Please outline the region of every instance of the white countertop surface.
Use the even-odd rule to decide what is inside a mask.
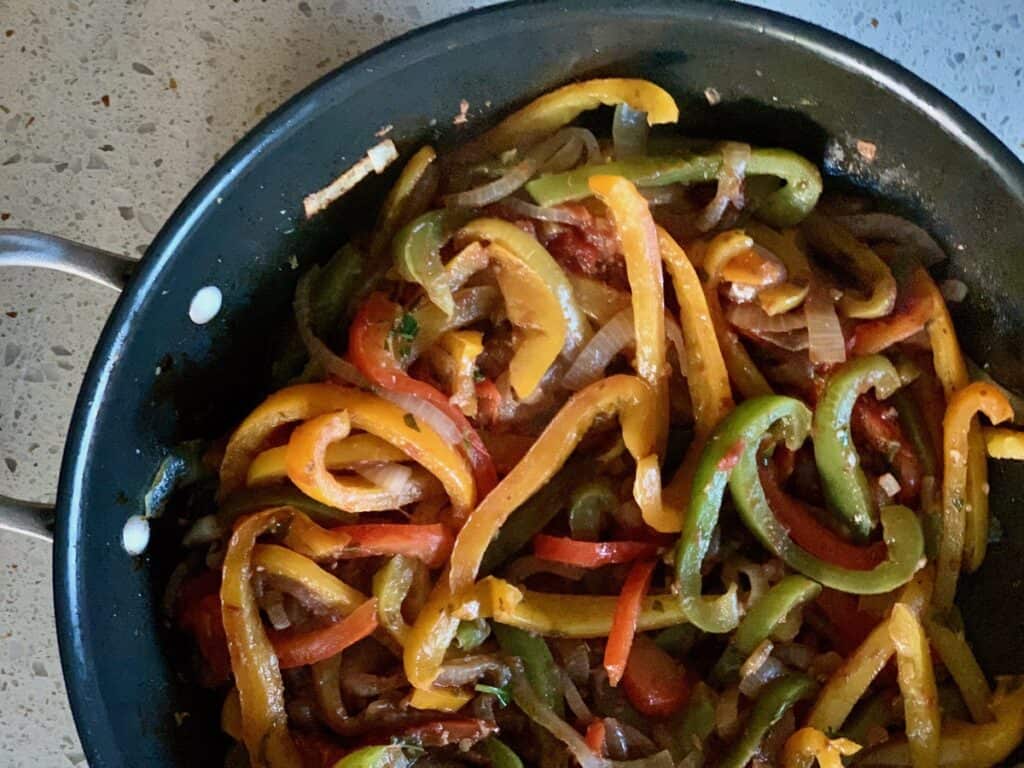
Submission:
[[[465,0],[437,1],[286,0],[196,3],[189,0],[0,0],[0,226],[39,229],[122,253],[141,254],[170,211],[209,166],[268,111],[320,75],[362,51],[411,28],[484,3]],[[52,500],[68,416],[93,345],[114,298],[109,291],[60,275],[10,268],[0,279],[0,493],[41,501]],[[753,0],[757,4],[813,21],[891,56],[957,100],[1024,158],[1024,6],[1017,0],[850,0]],[[86,765],[65,699],[53,624],[49,546],[0,532],[0,766],[46,768]]]

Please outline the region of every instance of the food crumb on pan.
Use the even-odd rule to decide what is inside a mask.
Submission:
[[[379,130],[375,132],[375,137],[382,138],[386,136],[393,130],[394,126],[391,124],[387,124],[382,126]]]
[[[140,515],[133,515],[127,519],[122,530],[122,547],[129,555],[136,556],[141,555],[147,548],[150,536],[150,528],[148,520]]]
[[[709,87],[704,90],[704,95],[709,105],[715,106],[721,102],[721,96],[718,90],[713,87]]]
[[[873,162],[877,155],[877,147],[874,143],[859,139],[856,142],[856,148],[861,157],[867,162]]]
[[[189,308],[189,318],[198,325],[203,325],[213,319],[221,309],[223,298],[222,292],[215,286],[206,286],[199,289],[192,298]]]
[[[311,218],[341,197],[361,181],[372,173],[380,173],[398,158],[397,148],[391,139],[386,139],[368,150],[366,154],[327,186],[306,196],[303,201],[306,219]]]
[[[459,113],[453,119],[453,125],[459,125],[466,124],[468,121],[469,102],[465,99],[461,99],[459,103]]]

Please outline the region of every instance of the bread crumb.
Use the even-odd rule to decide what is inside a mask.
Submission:
[[[453,118],[453,125],[460,125],[468,123],[469,102],[465,99],[461,99],[459,105],[459,114]]]
[[[856,148],[861,157],[867,162],[872,162],[875,160],[877,153],[877,146],[871,142],[863,140],[856,140]]]

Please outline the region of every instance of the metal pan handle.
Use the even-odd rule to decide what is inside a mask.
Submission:
[[[0,229],[0,267],[11,266],[42,268],[68,273],[105,286],[119,292],[124,289],[135,267],[135,261],[126,257],[52,235],[27,230]],[[54,509],[52,505],[34,503],[0,495],[0,529],[51,541],[54,519]]]

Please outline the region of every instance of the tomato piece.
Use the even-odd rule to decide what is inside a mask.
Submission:
[[[669,717],[682,709],[690,698],[691,688],[686,671],[673,657],[659,647],[647,635],[639,635],[634,638],[622,680],[623,689],[630,703],[640,712],[648,717],[661,718]]]

